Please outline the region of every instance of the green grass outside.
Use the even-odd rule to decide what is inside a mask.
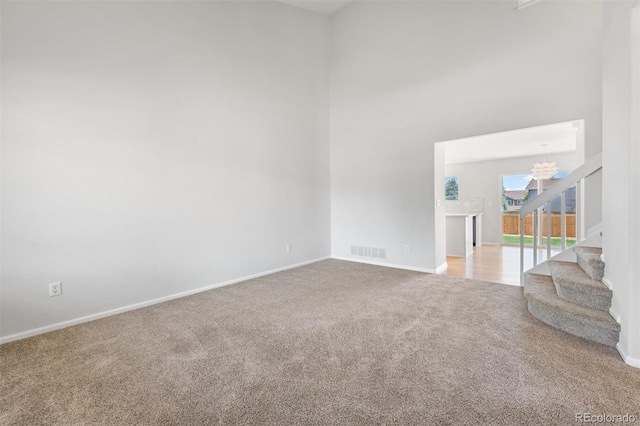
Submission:
[[[503,235],[503,243],[508,244],[515,244],[520,245],[520,237],[513,235]],[[551,246],[560,247],[561,243],[561,238],[555,238],[551,237]],[[525,245],[533,245],[533,236],[525,236],[524,239]],[[566,246],[569,247],[573,246],[576,242],[575,239],[571,239],[567,238],[566,241]],[[547,238],[544,236],[542,245],[546,245]]]

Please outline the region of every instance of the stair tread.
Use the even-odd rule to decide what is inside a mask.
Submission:
[[[575,316],[589,320],[599,322],[614,327],[619,330],[620,326],[609,313],[604,311],[579,305],[560,298],[556,292],[555,285],[551,276],[528,273],[525,276],[525,297],[528,299],[533,298],[539,302],[569,313]]]
[[[576,254],[579,254],[586,258],[592,258],[600,262],[601,262],[600,256],[602,253],[602,248],[598,247],[584,246],[576,246],[572,248]]]
[[[597,280],[601,280],[604,275],[605,263],[601,260],[602,248],[598,247],[581,246],[577,246],[572,249],[576,253],[578,265],[593,279]]]
[[[556,261],[549,260],[548,264],[554,279],[562,282],[562,284],[578,287],[586,287],[593,291],[597,291],[603,293],[610,294],[611,290],[602,283],[602,281],[592,279],[576,262]]]

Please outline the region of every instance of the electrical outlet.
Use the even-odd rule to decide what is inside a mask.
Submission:
[[[404,248],[404,252],[409,252],[410,250],[410,249],[409,245],[405,245]]]
[[[289,252],[293,251],[292,250],[292,245],[290,244],[289,243],[286,247],[286,251]]]
[[[58,296],[62,294],[61,286],[61,282],[55,282],[49,284],[49,293],[50,297]]]

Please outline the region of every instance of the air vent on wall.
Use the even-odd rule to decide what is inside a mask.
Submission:
[[[378,248],[359,246],[351,246],[351,255],[356,256],[373,258],[374,259],[386,259],[387,256],[386,249],[382,248]]]

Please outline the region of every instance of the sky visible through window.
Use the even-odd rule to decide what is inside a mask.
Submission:
[[[518,175],[507,175],[503,176],[503,185],[506,190],[524,190],[532,178],[532,174],[522,174]],[[566,177],[570,172],[559,172],[553,177],[557,179]]]

